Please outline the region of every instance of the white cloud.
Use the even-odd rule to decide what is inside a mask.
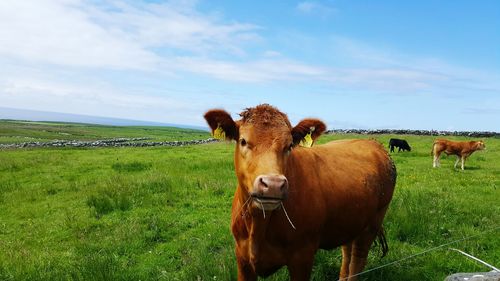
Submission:
[[[353,86],[360,89],[368,89],[398,91],[410,91],[425,89],[450,80],[456,80],[460,86],[477,87],[477,80],[483,81],[480,75],[473,75],[465,70],[458,73],[456,68],[423,59],[410,58],[374,48],[348,38],[334,37],[331,50],[341,59],[349,58],[351,65],[343,67],[315,65],[288,58],[275,50],[266,52],[261,56],[247,56],[247,43],[255,44],[261,40],[259,33],[260,27],[250,23],[224,23],[220,16],[202,14],[196,10],[195,3],[188,1],[148,4],[133,2],[99,2],[92,4],[78,0],[51,0],[25,1],[5,0],[0,2],[0,55],[33,64],[45,63],[70,67],[85,67],[160,71],[165,74],[188,75],[192,73],[222,80],[243,82],[296,81],[326,81],[338,86]],[[298,4],[297,9],[304,12],[332,9],[319,2],[306,1]],[[480,83],[490,89],[499,89],[495,83]],[[474,77],[467,82],[461,77]]]
[[[150,69],[157,59],[156,55],[144,49],[132,41],[111,35],[108,31],[89,20],[87,14],[79,8],[80,3],[76,1],[8,1],[0,1],[0,37],[2,41],[0,45],[0,51],[1,55],[35,63],[46,63],[71,66]]]
[[[329,73],[330,76],[324,79],[333,84],[347,86],[351,89],[357,89],[367,91],[385,92],[403,94],[415,94],[415,91],[431,89],[435,83],[441,81],[449,79],[443,75],[438,75],[415,69],[393,68],[382,68],[350,68],[332,69]]]
[[[208,59],[186,58],[178,59],[178,67],[190,72],[206,75],[223,80],[243,82],[264,82],[290,80],[298,81],[309,80],[314,80],[326,75],[326,70],[321,67],[312,66],[295,61],[282,59],[269,59],[250,61],[251,62],[238,63],[227,61],[217,61]]]
[[[241,47],[242,43],[259,39],[259,36],[254,32],[260,28],[254,24],[238,23],[225,24],[221,22],[217,17],[200,14],[193,5],[178,5],[178,2],[169,2],[161,4],[138,5],[134,6],[122,3],[113,6],[119,11],[114,12],[102,11],[95,8],[88,12],[102,25],[111,30],[115,30],[122,35],[129,38],[145,47],[165,47],[198,53],[205,53],[211,51],[228,51],[236,53],[244,52]]]
[[[65,113],[74,113],[99,116],[168,122],[174,123],[189,124],[199,123],[196,113],[204,110],[205,106],[201,101],[191,100],[180,97],[169,97],[169,93],[159,96],[149,93],[136,93],[133,88],[128,90],[104,83],[86,84],[75,82],[68,82],[46,77],[42,78],[9,78],[0,80],[0,100],[2,100],[2,106],[16,108],[51,111]]]
[[[333,37],[329,46],[330,52],[338,54],[332,59],[342,61],[344,66],[330,70],[331,77],[327,79],[333,83],[344,83],[351,86],[369,91],[387,91],[403,95],[412,95],[424,91],[431,91],[435,94],[452,97],[465,94],[487,92],[500,92],[500,84],[497,73],[492,73],[449,63],[437,58],[421,57],[414,55],[408,55],[387,47],[374,47],[353,39],[342,37]]]
[[[319,2],[313,1],[304,1],[297,4],[296,8],[300,13],[310,15],[318,15],[324,18],[328,17],[336,13],[336,9],[328,5]]]
[[[280,52],[272,50],[268,50],[264,52],[263,56],[269,58],[273,58],[282,57],[282,54]]]
[[[244,54],[244,49],[240,46],[245,42],[258,40],[258,36],[253,32],[259,28],[255,25],[235,23],[228,24],[220,23],[218,18],[201,15],[187,5],[176,6],[176,3],[132,5],[120,2],[106,2],[101,5],[91,5],[87,2],[76,0],[50,0],[28,1],[5,0],[0,3],[0,55],[35,62],[47,63],[66,66],[93,67],[103,67],[117,69],[156,70],[158,64],[169,60],[177,51],[190,52],[197,55],[217,51],[226,51],[235,54]]]
[[[479,115],[500,115],[500,108],[494,108],[488,107],[492,105],[488,105],[483,103],[484,105],[484,107],[479,107],[481,108],[475,107],[471,107],[465,108],[460,112],[464,114]]]

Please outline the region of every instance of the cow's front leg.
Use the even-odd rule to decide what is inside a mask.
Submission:
[[[238,271],[238,281],[253,281],[257,280],[257,275],[255,272],[248,259],[249,258],[244,255],[244,251],[243,251],[237,247],[236,252],[237,263]]]
[[[351,242],[348,243],[342,246],[342,263],[339,278],[339,280],[342,280],[348,277],[349,275],[349,268],[351,256],[351,252],[352,244]]]
[[[461,169],[464,170],[464,164],[466,157],[467,156],[462,156],[461,159]]]
[[[293,256],[288,265],[288,269],[291,281],[305,281],[309,280],[312,271],[314,260],[315,248],[306,249],[297,251]]]

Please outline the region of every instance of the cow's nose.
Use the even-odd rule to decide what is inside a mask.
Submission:
[[[266,197],[280,199],[285,199],[287,195],[288,187],[288,182],[286,177],[282,175],[259,175],[255,180],[254,185],[254,189],[252,193],[252,196],[262,197]]]

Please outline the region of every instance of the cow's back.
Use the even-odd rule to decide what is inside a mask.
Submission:
[[[374,140],[341,140],[309,148],[297,149],[293,155],[293,174],[288,175],[290,183],[290,193],[292,208],[301,210],[304,226],[320,230],[322,248],[335,247],[344,243],[354,235],[369,225],[377,212],[387,207],[391,199],[395,183],[396,172],[392,161],[382,146]]]
[[[434,154],[440,153],[444,151],[447,155],[451,154],[461,156],[464,151],[465,147],[465,146],[469,144],[464,142],[459,142],[442,139],[439,139],[434,142]]]

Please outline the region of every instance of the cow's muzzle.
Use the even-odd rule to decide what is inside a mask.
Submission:
[[[281,205],[282,200],[286,199],[288,194],[288,182],[285,176],[281,175],[260,175],[255,179],[252,192],[250,194],[251,198],[252,196],[254,206],[267,211],[273,210],[277,208]]]

